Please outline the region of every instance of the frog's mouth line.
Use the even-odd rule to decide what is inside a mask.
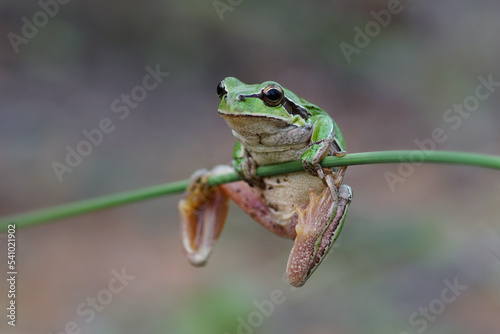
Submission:
[[[238,114],[223,112],[219,111],[219,115],[226,121],[231,128],[242,128],[251,124],[254,126],[252,127],[258,126],[262,128],[267,128],[282,129],[292,127],[297,127],[298,125],[290,122],[284,119],[267,115],[257,114]]]
[[[267,119],[271,120],[280,121],[287,124],[291,124],[287,122],[287,121],[277,117],[273,117],[268,115],[256,114],[242,114],[228,113],[219,109],[218,112],[222,117],[226,116],[232,118],[256,118]]]

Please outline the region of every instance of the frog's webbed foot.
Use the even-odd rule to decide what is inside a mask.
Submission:
[[[344,222],[348,207],[352,198],[352,192],[350,187],[346,185],[340,185],[337,191],[332,192],[329,187],[325,188],[318,197],[313,188],[309,189],[310,202],[306,208],[297,208],[298,221],[296,227],[297,236],[288,261],[287,268],[287,274],[289,282],[296,287],[302,286],[307,280],[324,258],[337,238],[341,231]],[[327,175],[328,182],[333,182],[333,187],[335,182],[332,178]]]
[[[230,171],[233,172],[232,167],[220,165],[210,172],[204,169],[196,171],[191,177],[190,183],[187,189],[187,194],[184,198],[180,200],[178,205],[181,217],[181,229],[183,246],[191,264],[197,266],[201,266],[205,264],[216,241],[219,236],[224,225],[228,209],[228,198],[220,187],[209,187],[207,181],[210,176]]]

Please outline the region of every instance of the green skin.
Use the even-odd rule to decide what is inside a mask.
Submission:
[[[328,114],[317,106],[304,100],[275,82],[269,81],[255,85],[247,85],[235,78],[228,77],[219,84],[217,92],[221,101],[218,111],[228,124],[237,140],[234,148],[233,161],[234,169],[245,181],[226,184],[207,190],[206,179],[210,175],[227,173],[233,170],[230,166],[218,166],[210,172],[198,171],[194,176],[186,198],[182,200],[179,206],[181,210],[184,246],[192,264],[201,265],[205,263],[224,223],[227,210],[227,200],[231,199],[263,227],[280,236],[295,240],[287,266],[287,273],[290,283],[295,286],[302,286],[322,261],[341,231],[352,196],[350,187],[342,184],[345,168],[326,169],[321,167],[320,162],[327,155],[345,155],[345,143],[338,126]],[[261,178],[256,176],[256,168],[261,165],[275,164],[299,159],[304,163],[304,172]]]
[[[297,115],[292,115],[281,105],[269,107],[260,98],[248,98],[243,101],[238,100],[238,96],[248,96],[262,91],[266,86],[273,85],[280,86],[277,83],[270,81],[265,82],[261,84],[249,85],[244,84],[236,78],[228,77],[223,81],[227,95],[220,101],[219,110],[236,114],[260,116],[284,120],[289,124],[299,127],[303,127],[308,126],[312,127],[312,135],[310,139],[311,145],[300,157],[306,167],[310,166],[309,172],[318,168],[318,164],[325,155],[331,145],[330,140],[333,134],[333,140],[339,150],[337,153],[342,153],[345,149],[345,143],[340,130],[329,114],[317,106],[299,97],[291,91],[285,88],[281,87],[285,94],[286,98],[294,104],[303,108],[307,111],[307,118]],[[236,170],[241,176],[245,176],[245,148],[237,141],[234,148],[233,157],[233,164]]]

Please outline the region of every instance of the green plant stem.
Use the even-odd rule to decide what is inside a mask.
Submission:
[[[171,194],[183,192],[190,180],[183,180],[161,185],[80,201],[31,212],[0,218],[0,232],[6,231],[9,224],[15,223],[17,229],[46,222],[79,215],[113,207],[141,201]],[[459,152],[435,151],[380,151],[348,154],[343,157],[326,157],[322,162],[323,167],[330,167],[354,165],[392,163],[408,162],[422,163],[437,163],[467,165],[500,170],[500,157],[488,155]],[[274,165],[262,166],[258,168],[257,173],[261,177],[300,171],[304,170],[300,161],[295,161]],[[212,186],[241,180],[235,172],[211,177],[208,182]]]

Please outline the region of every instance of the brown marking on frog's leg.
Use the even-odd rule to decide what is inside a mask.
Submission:
[[[313,189],[309,188],[310,203],[305,209],[296,209],[298,216],[298,221],[296,225],[297,236],[294,245],[290,254],[287,266],[287,274],[289,282],[294,286],[299,287],[303,285],[321,262],[341,231],[346,212],[352,197],[352,193],[350,187],[342,185],[337,194],[332,194],[329,188],[325,188],[318,197]]]
[[[323,234],[321,241],[315,261],[316,267],[326,254],[333,243],[335,242],[339,235],[343,226],[343,220],[345,219],[350,203],[352,199],[352,191],[349,185],[341,185],[338,192],[338,203],[336,212],[331,224],[328,226]]]
[[[293,285],[298,287],[303,285],[307,279],[315,256],[316,249],[316,245],[326,227],[333,217],[337,208],[337,203],[333,202],[332,194],[326,187],[318,197],[312,187],[308,189],[310,198],[309,205],[304,209],[296,209],[298,216],[298,221],[296,227],[297,236],[289,257],[287,267],[287,274],[289,282]]]
[[[205,264],[223,228],[228,210],[228,198],[222,190],[218,187],[208,187],[207,180],[212,173],[205,170],[199,170],[191,177],[191,181],[188,187],[186,196],[180,200],[178,206],[181,218],[181,230],[183,246],[188,259],[190,263],[196,266],[201,266]]]
[[[281,237],[293,239],[296,237],[295,227],[297,220],[297,216],[295,213],[287,224],[283,225],[276,219],[267,203],[258,189],[250,187],[246,182],[240,181],[231,183],[224,184],[218,187],[223,189],[224,193],[257,222],[268,230]]]
[[[341,184],[342,184],[346,169],[347,169],[347,166],[341,166],[338,172],[334,174],[333,179],[334,177],[334,183],[337,189],[340,188]]]

